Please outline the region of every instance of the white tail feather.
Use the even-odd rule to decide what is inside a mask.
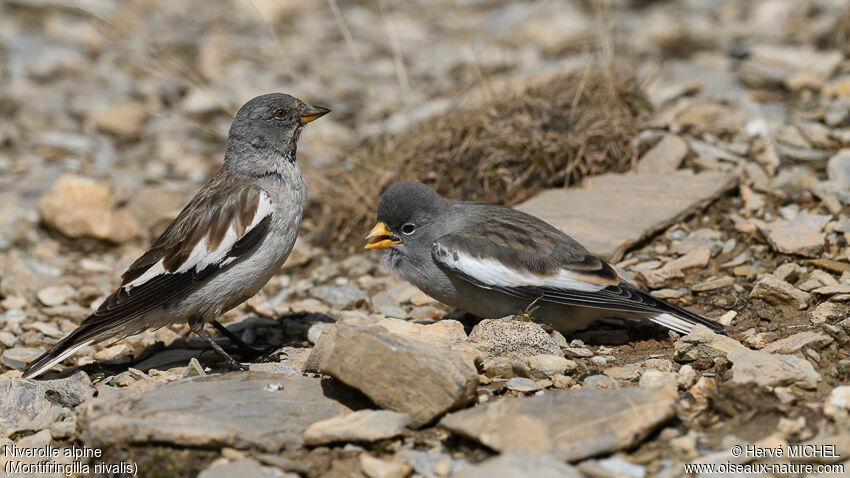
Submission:
[[[47,363],[35,370],[23,375],[23,378],[34,378],[40,375],[68,357],[70,356],[80,349],[93,343],[94,338],[69,349]]]
[[[650,317],[651,321],[675,331],[684,334],[690,333],[694,325],[694,324],[684,319],[680,318],[668,313],[665,313]]]

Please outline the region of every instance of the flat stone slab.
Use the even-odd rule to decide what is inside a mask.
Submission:
[[[639,173],[671,172],[677,170],[687,154],[689,149],[687,141],[674,134],[667,134],[655,145],[646,152],[640,159],[636,168]]]
[[[772,248],[778,252],[808,257],[817,257],[822,253],[826,235],[821,231],[831,218],[829,215],[810,214],[806,211],[802,211],[792,220],[779,219],[761,228]]]
[[[38,431],[46,428],[66,415],[69,409],[93,397],[95,391],[88,376],[82,372],[78,372],[68,377],[54,380],[37,380],[18,378],[0,378],[0,436],[9,436],[19,431]]]
[[[85,442],[91,446],[139,443],[171,443],[177,446],[255,448],[272,451],[301,446],[303,432],[310,424],[352,411],[347,406],[327,396],[320,378],[294,377],[262,372],[244,372],[185,379],[147,391],[124,393],[86,403],[79,411],[78,424]]]
[[[304,437],[304,445],[313,446],[345,441],[366,442],[372,442],[393,437],[401,433],[410,422],[409,414],[395,412],[387,410],[361,410],[350,414],[342,415],[314,423],[305,430]]]
[[[806,389],[814,389],[822,379],[810,362],[797,356],[760,351],[756,351],[745,348],[731,350],[726,356],[732,363],[733,383],[742,384],[753,384],[766,387],[784,386],[794,384]]]
[[[581,478],[585,476],[575,468],[567,464],[547,456],[513,452],[499,455],[475,465],[463,467],[452,474],[452,478],[524,478],[528,477],[541,478]]]
[[[659,425],[673,416],[677,394],[674,388],[661,388],[631,389],[581,389],[550,392],[540,396],[501,399],[491,403],[449,414],[441,420],[440,424],[455,433],[468,437],[500,452],[520,452],[550,455],[560,460],[573,461],[608,453],[633,446]]]
[[[737,178],[731,174],[707,171],[696,174],[686,172],[622,174],[607,174],[587,179],[583,187],[564,189],[550,189],[516,206],[517,209],[539,217],[568,234],[586,247],[593,253],[610,261],[618,261],[627,249],[675,223],[696,210],[703,208],[737,185]]]
[[[217,462],[200,472],[197,478],[229,478],[233,477],[246,478],[296,478],[299,476],[294,473],[285,473],[278,469],[268,466],[264,466],[252,459],[243,459],[232,462]]]

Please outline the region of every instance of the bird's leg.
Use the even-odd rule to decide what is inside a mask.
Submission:
[[[212,324],[215,329],[228,338],[240,351],[244,356],[252,358],[263,356],[266,352],[252,347],[240,339],[237,335],[230,331],[223,325],[219,322],[213,319]]]
[[[243,371],[249,370],[247,366],[237,361],[221,348],[205,330],[203,321],[199,319],[191,319],[189,322],[190,329],[209,344],[225,361],[231,369]]]

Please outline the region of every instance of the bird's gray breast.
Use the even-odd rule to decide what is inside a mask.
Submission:
[[[300,169],[281,179],[264,178],[260,185],[272,199],[273,207],[272,217],[269,229],[266,235],[256,248],[230,264],[193,292],[184,302],[202,315],[211,319],[243,302],[258,292],[282,266],[294,246],[302,219],[307,187],[300,172]]]

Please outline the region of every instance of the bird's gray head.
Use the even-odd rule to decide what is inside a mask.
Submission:
[[[274,168],[276,162],[294,162],[298,139],[301,131],[306,124],[328,113],[329,109],[308,104],[297,98],[281,93],[274,93],[255,97],[243,105],[238,111],[228,134],[225,157],[225,166],[239,169],[249,167],[256,171],[267,166]],[[257,162],[269,164],[251,164]]]
[[[419,182],[402,182],[392,186],[382,195],[378,208],[377,223],[367,237],[366,249],[388,249],[390,253],[398,253],[409,258],[425,254],[430,254],[431,246],[444,225],[444,215],[450,206],[431,188]]]

